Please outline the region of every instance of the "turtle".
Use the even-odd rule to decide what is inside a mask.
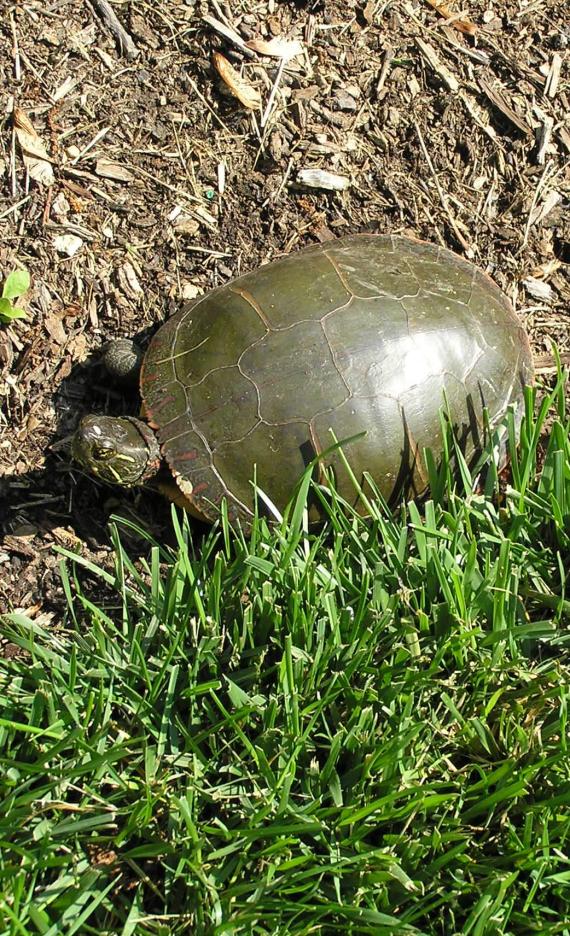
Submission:
[[[280,512],[290,500],[300,477],[310,464],[319,465],[321,480],[332,474],[340,496],[355,504],[358,500],[351,472],[360,480],[369,476],[387,501],[419,496],[427,487],[423,453],[427,447],[439,459],[444,443],[441,410],[444,405],[468,460],[480,451],[487,429],[498,427],[510,406],[514,406],[516,426],[521,425],[525,385],[534,383],[533,361],[527,334],[505,295],[487,274],[447,248],[403,236],[358,233],[312,245],[260,267],[185,304],[157,330],[144,355],[140,372],[141,418],[88,415],[81,422],[72,441],[73,458],[104,481],[129,487],[150,481],[165,464],[171,480],[169,496],[199,518],[215,522],[224,499],[230,520],[248,525],[254,515],[257,486]]]

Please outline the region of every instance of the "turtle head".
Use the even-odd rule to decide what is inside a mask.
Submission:
[[[72,444],[72,455],[84,468],[105,482],[130,487],[144,482],[156,474],[160,465],[160,453],[157,441],[151,429],[143,421],[129,417],[92,416],[82,419],[73,437]]]

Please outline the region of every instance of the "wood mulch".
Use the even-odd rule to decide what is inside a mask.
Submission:
[[[4,538],[0,547],[0,603],[3,609],[59,617],[64,605],[54,545],[78,550],[100,562],[110,556],[106,520],[113,511],[140,517],[161,535],[169,521],[165,503],[143,491],[124,495],[96,485],[70,462],[67,441],[81,415],[93,409],[117,412],[138,405],[106,385],[95,353],[106,339],[126,335],[147,337],[182,301],[302,245],[355,231],[407,233],[450,247],[485,268],[508,294],[528,328],[545,380],[552,340],[566,354],[570,349],[570,151],[569,18],[563,0],[468,0],[460,6],[428,0],[201,2],[125,0],[18,0],[0,17],[0,85],[3,90],[0,130],[0,278],[22,265],[33,275],[25,321],[0,328],[0,509]]]

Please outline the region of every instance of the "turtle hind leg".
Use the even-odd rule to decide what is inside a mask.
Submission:
[[[103,349],[102,360],[104,368],[110,378],[119,383],[124,384],[137,385],[139,378],[143,356],[143,352],[136,342],[127,338],[121,338],[107,342]]]

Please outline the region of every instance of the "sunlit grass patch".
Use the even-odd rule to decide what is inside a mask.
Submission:
[[[403,505],[394,513],[366,486],[371,517],[365,520],[332,492],[312,487],[328,518],[316,533],[307,527],[308,478],[282,521],[275,526],[258,517],[249,537],[233,531],[224,519],[200,544],[193,542],[187,519],[173,512],[176,547],[167,549],[139,530],[148,543],[146,559],[134,561],[122,544],[120,524],[113,525],[114,569],[105,571],[68,552],[61,569],[70,607],[65,628],[53,632],[20,615],[5,621],[4,632],[22,651],[22,658],[2,661],[0,860],[3,931],[12,934],[106,933],[301,934],[317,933],[480,934],[570,933],[570,762],[567,749],[569,681],[570,430],[562,379],[540,405],[529,390],[518,450],[510,421],[511,483],[501,483],[492,462],[485,474],[464,464],[452,440],[443,466],[428,460],[432,496],[421,505]],[[107,598],[94,603],[94,579],[105,587]],[[453,455],[459,462],[459,478],[449,467]]]

